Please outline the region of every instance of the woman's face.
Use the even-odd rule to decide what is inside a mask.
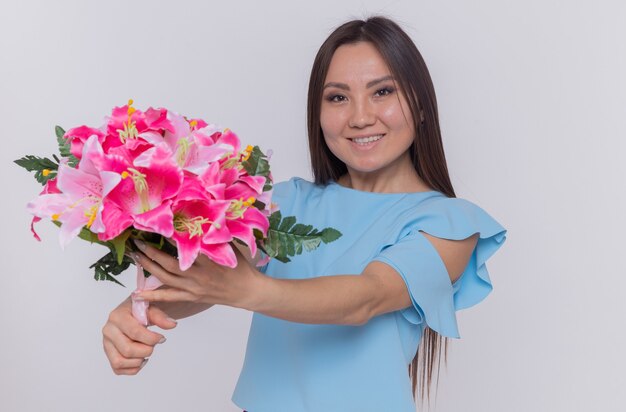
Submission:
[[[350,173],[366,173],[388,171],[391,175],[405,167],[413,168],[408,151],[414,139],[414,128],[411,113],[404,94],[400,92],[385,61],[372,44],[367,42],[360,42],[340,46],[333,55],[324,85],[320,121],[326,143],[334,155],[345,163]]]

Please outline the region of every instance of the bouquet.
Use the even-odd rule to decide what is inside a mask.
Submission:
[[[149,108],[143,112],[135,108],[131,99],[127,105],[114,108],[101,127],[79,126],[66,131],[57,125],[56,132],[60,157],[53,155],[52,159],[28,155],[14,162],[32,172],[44,188],[38,197],[28,203],[27,209],[32,215],[31,232],[40,241],[33,225],[42,219],[49,219],[60,228],[60,242],[62,248],[76,237],[108,247],[108,253],[91,265],[96,280],[107,280],[123,285],[115,278],[134,262],[127,253],[135,248],[132,239],[138,239],[178,257],[181,270],[187,270],[201,253],[223,266],[236,267],[237,261],[232,241],[248,247],[252,256],[262,253],[261,266],[273,257],[286,263],[292,256],[316,249],[321,243],[330,243],[342,235],[333,228],[318,229],[297,222],[294,216],[282,217],[278,205],[271,202],[273,182],[267,156],[256,146],[242,146],[238,137],[230,129],[221,129],[200,119],[191,119],[163,108]],[[162,284],[137,264],[137,290],[153,290]],[[133,302],[133,315],[146,326],[147,302]]]

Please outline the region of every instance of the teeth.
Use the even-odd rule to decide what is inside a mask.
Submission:
[[[375,141],[379,140],[384,136],[382,135],[375,135],[377,136],[373,136],[362,138],[357,138],[353,139],[354,142],[360,144],[366,144]]]

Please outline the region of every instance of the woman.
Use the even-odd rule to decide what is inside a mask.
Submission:
[[[391,20],[375,16],[365,21],[355,20],[338,27],[321,46],[312,68],[308,101],[308,128],[314,183],[296,177],[275,185],[273,198],[284,213],[316,227],[333,227],[344,233],[340,239],[313,252],[294,257],[288,264],[272,261],[259,271],[247,251],[237,251],[238,266],[234,269],[222,267],[201,256],[187,272],[180,272],[176,259],[140,243],[135,259],[168,287],[136,296],[154,303],[149,310],[150,323],[167,330],[176,326],[176,320],[219,303],[254,311],[244,365],[232,401],[249,411],[413,411],[418,377],[428,388],[446,336],[458,338],[455,311],[478,303],[492,290],[484,261],[504,243],[506,230],[474,203],[456,198],[448,175],[440,134],[435,94],[427,67],[411,39]],[[155,345],[166,338],[139,325],[131,316],[129,299],[112,312],[103,330],[105,351],[116,374],[135,374],[144,366]]]

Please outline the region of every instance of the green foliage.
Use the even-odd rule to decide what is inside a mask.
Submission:
[[[249,158],[245,161],[241,163],[249,175],[254,176],[265,176],[267,179],[270,173],[270,168],[269,163],[265,155],[258,146],[254,146]]]
[[[123,259],[126,247],[127,241],[131,234],[131,230],[126,230],[116,237],[109,241],[112,245],[115,252],[118,264],[122,264]]]
[[[34,171],[36,180],[43,185],[49,180],[56,177],[56,172],[58,169],[58,164],[52,160],[32,155],[27,155],[13,162],[30,172]],[[43,173],[44,170],[48,170],[49,174],[45,177]]]
[[[65,132],[65,130],[61,127],[57,125],[56,127],[55,125],[55,133],[57,138],[57,142],[59,147],[59,153],[64,157],[68,157],[70,154],[70,141],[64,138]]]
[[[340,232],[333,228],[326,228],[320,231],[316,229],[311,225],[307,225],[296,223],[296,219],[293,215],[282,218],[280,211],[276,211],[269,217],[270,227],[268,231],[267,238],[259,247],[267,254],[271,257],[283,262],[290,262],[289,256],[299,255],[304,251],[310,252],[318,248],[322,243],[326,244],[332,242],[342,236]]]
[[[117,276],[128,268],[133,261],[127,256],[123,256],[122,262],[118,264],[117,255],[111,251],[105,255],[89,267],[94,269],[94,280],[104,280],[111,281],[125,287],[125,286],[114,277]]]
[[[98,238],[97,234],[92,232],[88,229],[84,227],[83,227],[79,233],[79,238],[80,238],[87,241],[91,243],[97,243],[107,247],[112,250],[112,246],[110,243],[101,241]],[[61,223],[57,221],[53,221],[56,225],[60,227]]]
[[[56,155],[53,155],[54,161],[48,158],[31,155],[27,155],[13,162],[33,173],[34,170],[36,180],[43,185],[49,180],[56,177],[60,161]],[[68,158],[68,162],[67,165],[75,168],[80,161],[75,156],[70,153],[70,142],[63,137],[66,132],[59,126],[55,126],[55,132],[59,148],[59,152],[62,157]],[[44,176],[43,170],[48,170],[47,176]]]
[[[68,166],[75,168],[80,161],[70,152],[71,146],[69,139],[64,138],[65,133],[64,129],[57,125],[55,128],[55,132],[59,149],[59,152],[62,157],[68,158]]]

